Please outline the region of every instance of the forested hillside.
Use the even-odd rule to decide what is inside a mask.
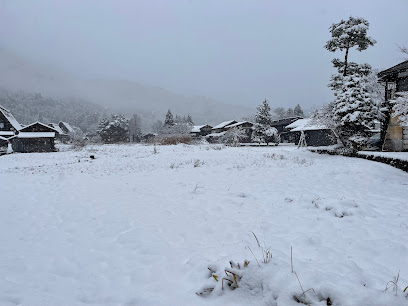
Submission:
[[[100,118],[110,113],[109,111],[100,106],[82,100],[71,98],[66,98],[62,100],[44,96],[39,93],[32,93],[21,91],[13,91],[0,89],[0,104],[11,111],[15,118],[22,124],[28,124],[37,121],[47,123],[63,121],[68,122],[72,125],[80,127],[84,131],[91,131],[95,130]]]

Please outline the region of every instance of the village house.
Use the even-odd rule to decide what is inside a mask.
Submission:
[[[54,129],[55,131],[56,129],[56,140],[58,140],[63,143],[66,143],[70,141],[70,136],[63,131],[59,124],[53,123],[49,123],[48,125]]]
[[[385,87],[385,98],[386,102],[394,98],[397,92],[408,92],[408,61],[404,61],[404,62],[378,73],[379,80]],[[391,112],[388,125],[384,133],[384,140],[382,148],[383,151],[408,151],[408,126],[402,126],[396,117]]]
[[[251,136],[252,138],[253,128],[254,124],[250,122],[246,121],[241,121],[243,122],[239,122],[226,126],[225,128],[227,131],[234,128],[239,128],[245,131],[246,137],[240,139],[240,142],[244,143],[248,143],[252,142]]]
[[[213,127],[207,124],[208,125],[205,125],[193,126],[192,131],[191,129],[190,133],[192,137],[196,137],[205,136],[211,133]]]
[[[294,143],[299,141],[299,137],[296,138],[296,135],[299,136],[298,133],[290,133],[290,129],[287,128],[287,126],[296,121],[304,118],[299,116],[293,116],[295,117],[290,117],[277,120],[276,120],[272,122],[272,127],[276,128],[281,137],[281,142],[286,143]]]
[[[22,128],[16,132],[16,135],[8,138],[12,145],[13,151],[18,152],[24,153],[37,152],[51,152],[56,151],[55,144],[54,140],[58,131],[51,127],[47,125],[40,122],[36,122]]]

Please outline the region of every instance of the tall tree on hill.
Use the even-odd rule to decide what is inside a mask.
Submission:
[[[300,105],[298,104],[297,104],[294,109],[294,114],[295,116],[304,117],[304,113]]]
[[[268,101],[265,99],[262,104],[257,107],[257,112],[255,118],[254,130],[252,135],[252,139],[256,142],[261,143],[266,143],[267,145],[271,142],[277,144],[280,142],[280,137],[276,128],[272,127],[272,123],[273,119],[272,120],[271,110]]]
[[[376,42],[375,40],[367,36],[367,32],[369,27],[368,21],[362,18],[350,16],[348,20],[342,20],[338,23],[334,23],[329,29],[331,33],[332,38],[326,43],[325,48],[331,52],[334,52],[338,50],[342,51],[345,50],[344,66],[343,75],[345,77],[348,73],[348,60],[349,50],[357,46],[357,50],[361,52],[361,51],[366,50],[369,46],[373,46]]]

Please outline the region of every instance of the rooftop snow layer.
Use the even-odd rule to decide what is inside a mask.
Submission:
[[[14,129],[19,130],[22,128],[21,126],[11,113],[10,111],[1,106],[0,107],[0,112],[3,114],[13,127]]]
[[[19,134],[11,138],[16,138],[14,137],[21,138],[51,138],[55,137],[55,132],[20,132]]]
[[[192,130],[191,131],[191,132],[196,133],[200,132],[202,130],[200,129],[204,127],[207,125],[200,125],[198,126],[193,126]]]
[[[228,120],[230,121],[225,121],[219,124],[212,128],[214,129],[218,129],[223,128],[236,122],[235,120]]]
[[[327,127],[323,125],[315,124],[312,123],[310,118],[306,118],[308,119],[300,119],[287,126],[288,129],[291,129],[292,132],[299,131],[318,130],[327,129]]]

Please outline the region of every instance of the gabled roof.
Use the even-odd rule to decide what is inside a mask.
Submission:
[[[36,124],[39,124],[45,127],[55,131],[55,132],[59,132],[56,129],[50,126],[45,124],[38,121],[35,122],[28,125],[23,128],[21,128],[21,131],[23,131],[28,128]]]
[[[14,132],[12,131],[0,131],[0,136],[13,136],[14,134]]]
[[[75,132],[73,128],[71,127],[69,123],[65,122],[60,122],[60,124],[63,124],[69,132],[73,132],[71,133]]]
[[[55,130],[60,134],[65,134],[61,128],[60,128],[58,124],[53,123],[49,123],[48,126],[49,126]]]
[[[225,121],[213,127],[212,129],[218,129],[223,128],[227,126],[238,122],[234,120],[228,120],[230,121]]]
[[[407,60],[392,67],[382,71],[378,73],[378,77],[381,78],[390,74],[393,74],[402,71],[408,70],[408,60]]]
[[[303,117],[297,116],[293,117],[283,118],[282,119],[276,120],[272,122],[272,126],[281,125],[285,126],[286,125],[290,125],[291,123],[300,119],[303,119]]]
[[[291,129],[292,132],[299,131],[304,131],[319,130],[323,130],[328,129],[327,127],[322,124],[316,124],[312,122],[310,118],[305,118],[307,119],[300,119],[287,126],[288,129]]]
[[[14,129],[19,130],[21,129],[21,126],[11,113],[10,111],[1,106],[0,107],[0,112],[3,114],[13,127]]]
[[[253,124],[247,121],[242,121],[240,122],[236,122],[238,123],[231,124],[225,127],[226,128],[232,128],[237,127],[244,124],[249,123],[253,125]]]
[[[5,141],[9,140],[8,139],[1,136],[0,135],[0,140]]]
[[[193,133],[198,133],[200,132],[202,128],[207,127],[212,128],[211,126],[207,124],[208,125],[204,125],[194,126],[193,127],[191,131]]]

